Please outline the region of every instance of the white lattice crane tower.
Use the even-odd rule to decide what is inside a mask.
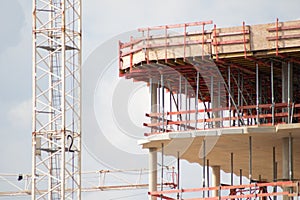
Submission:
[[[58,199],[81,199],[81,0],[33,0],[33,97],[32,156],[32,199]]]

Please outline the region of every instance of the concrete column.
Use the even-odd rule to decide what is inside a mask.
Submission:
[[[148,161],[149,171],[149,176],[148,180],[149,188],[149,192],[157,191],[157,149],[155,148],[149,148],[149,157]],[[149,200],[158,200],[156,199],[158,198],[149,196]]]
[[[220,184],[220,166],[211,166],[212,170],[212,187],[218,187]],[[212,192],[212,197],[216,197],[218,196],[218,192],[219,191],[215,190],[213,191]]]
[[[289,179],[289,138],[287,137],[282,139],[282,179],[286,179],[285,180]]]
[[[157,111],[157,91],[158,85],[152,80],[151,79],[150,89],[151,97],[150,101],[151,99],[151,106],[150,110],[151,108],[151,113],[156,113]],[[157,119],[153,118],[151,118],[151,123],[156,123],[157,121]],[[155,132],[157,130],[153,128],[152,127],[151,132]]]

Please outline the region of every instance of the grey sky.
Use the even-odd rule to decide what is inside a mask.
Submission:
[[[299,8],[300,4],[298,0],[288,0],[284,1],[274,0],[255,0],[249,1],[239,0],[188,0],[184,1],[176,0],[154,0],[150,1],[138,0],[124,0],[120,1],[114,0],[82,0],[83,8],[83,61],[87,60],[98,47],[103,48],[103,43],[124,32],[135,30],[140,27],[208,20],[212,19],[219,27],[239,25],[244,21],[249,24],[274,22],[277,16],[282,21],[300,19]],[[31,167],[31,68],[31,54],[32,50],[31,43],[31,18],[32,0],[0,0],[0,90],[0,137],[0,173],[30,173]],[[84,170],[106,168],[91,157],[85,149],[83,154]],[[106,192],[102,194],[98,193],[88,194],[86,198],[91,200],[91,196],[109,200],[113,196],[118,197],[129,193],[113,193]],[[185,165],[187,169],[194,169],[185,171],[187,177],[192,177],[196,169],[202,171],[194,165]],[[118,157],[119,153],[113,153],[113,157],[120,161],[127,158]],[[129,194],[138,194],[144,191],[130,191]],[[138,199],[142,196],[124,199]],[[142,160],[148,160],[144,154]],[[200,179],[194,183],[200,184]],[[115,165],[121,167],[125,165]],[[0,188],[2,183],[0,180]]]

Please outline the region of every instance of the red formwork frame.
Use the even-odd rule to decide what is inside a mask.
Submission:
[[[184,189],[168,190],[162,191],[148,192],[148,194],[154,197],[159,197],[163,199],[172,200],[176,200],[177,198],[170,197],[166,195],[173,195],[177,194],[182,195],[186,193],[200,192],[207,191],[218,191],[219,196],[213,197],[191,198],[184,198],[184,200],[201,200],[208,199],[212,200],[229,199],[247,199],[261,197],[282,196],[286,196],[290,197],[295,196],[300,196],[299,191],[299,182],[287,181],[280,181],[282,182],[261,183],[257,183],[241,185],[228,186],[208,187],[200,188]],[[281,192],[270,192],[262,189],[267,187],[274,187],[291,188],[293,187],[297,190],[294,192],[285,191]],[[229,192],[229,195],[222,196],[222,191]],[[244,194],[247,192],[249,194]]]

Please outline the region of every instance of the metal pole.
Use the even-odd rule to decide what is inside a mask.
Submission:
[[[230,160],[231,164],[231,185],[233,185],[233,152],[231,152],[231,156]]]
[[[290,121],[290,102],[291,98],[290,97],[291,93],[290,89],[291,81],[291,76],[290,78],[291,74],[291,70],[290,72],[291,69],[290,62],[288,62],[288,85],[287,83],[288,87],[288,107],[287,105],[288,113],[288,118],[287,120],[289,125]]]
[[[274,98],[274,72],[273,61],[271,61],[271,93],[272,109],[272,125],[274,125],[275,119],[275,109],[274,105],[275,107],[274,103],[275,105]]]
[[[188,108],[187,93],[188,92],[187,89],[188,91],[187,84],[187,79],[185,79],[185,109],[187,112]],[[185,118],[186,122],[185,123],[185,130],[187,130],[187,124],[188,118],[188,114],[186,111]]]
[[[203,175],[203,181],[202,179],[203,183],[203,188],[205,188],[205,179],[206,181],[205,172],[205,168],[206,154],[206,142],[204,138],[203,143],[203,173],[202,171]],[[203,199],[205,196],[205,191],[203,191]]]
[[[274,145],[273,150],[273,182],[277,182],[277,169],[276,154],[276,148]],[[275,186],[274,185],[273,190],[274,193],[277,192],[277,186]],[[276,198],[278,197],[274,196],[274,200],[276,200]]]
[[[211,86],[210,91],[211,89],[210,94],[211,92],[211,97],[210,101],[212,110],[215,108],[214,101],[214,78],[215,77],[211,76]],[[215,116],[213,111],[211,111],[211,118],[215,118],[217,116]],[[211,128],[214,128],[214,123],[212,120],[211,124]]]
[[[161,82],[160,80],[156,81],[158,82],[157,86],[158,85],[157,93],[158,97],[157,99],[158,99],[157,105],[158,104],[157,108],[158,106],[158,113],[161,113],[161,90],[158,88],[161,87],[160,81]],[[158,125],[158,132],[161,132],[161,127],[162,126]],[[158,124],[160,124],[161,119],[162,118],[158,117]]]
[[[207,175],[207,187],[211,186],[210,185],[209,172],[209,159],[207,159],[207,165],[206,169]],[[207,197],[210,197],[210,190],[207,190]]]
[[[230,66],[228,66],[228,94],[229,92],[228,96],[228,100],[229,114],[229,128],[231,125],[231,73]]]
[[[195,108],[196,110],[195,115],[195,130],[197,130],[198,116],[198,104],[199,88],[199,72],[197,71],[196,85],[196,89],[195,104]],[[204,120],[203,123],[204,125]]]
[[[241,83],[240,70],[238,70],[238,107],[237,111],[238,119],[238,126],[240,126],[240,107],[241,97],[241,93],[240,95],[241,91],[240,89]]]
[[[161,146],[162,150],[161,161],[161,191],[163,191],[163,180],[164,166],[164,143],[162,143]],[[162,200],[162,197],[161,198]]]
[[[251,184],[252,178],[252,136],[249,136],[249,180]]]
[[[178,151],[177,153],[177,187],[178,191],[180,187],[180,155]],[[177,193],[177,199],[179,199],[180,195],[181,194]]]
[[[182,81],[182,77],[183,76],[179,75],[179,91],[178,96],[179,94],[178,108],[179,108],[178,111],[181,111],[181,106],[182,104],[181,105],[182,101],[182,93],[181,95],[182,89],[181,91],[182,87],[181,89]],[[179,130],[181,130],[182,126],[179,126]]]
[[[161,75],[161,85],[162,101],[162,132],[165,132],[165,124],[164,126],[165,120],[165,112],[164,114],[165,110],[164,112],[165,107],[164,96],[165,98],[164,89],[164,78],[162,73]]]
[[[256,62],[256,113],[257,111],[256,120],[258,125],[260,124],[259,121],[259,72],[258,65]]]
[[[293,180],[293,139],[291,133],[289,133],[289,180]]]

